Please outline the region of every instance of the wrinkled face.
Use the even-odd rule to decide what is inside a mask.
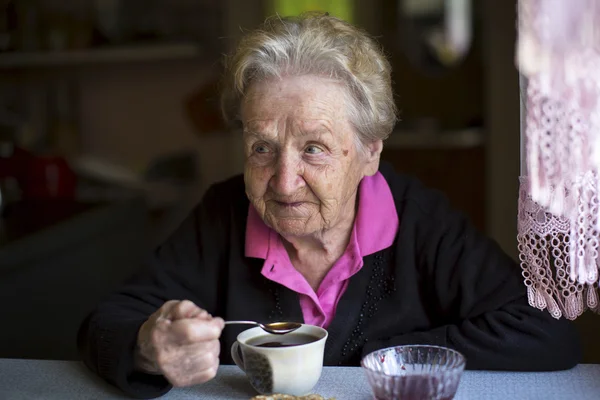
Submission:
[[[242,105],[242,120],[244,128],[245,162],[245,183],[247,196],[266,224],[285,237],[294,237],[318,235],[344,221],[354,218],[355,199],[359,182],[364,176],[376,173],[381,149],[381,141],[368,146],[366,152],[357,150],[355,135],[346,113],[344,88],[338,83],[328,79],[314,76],[301,76],[268,80],[252,85]]]

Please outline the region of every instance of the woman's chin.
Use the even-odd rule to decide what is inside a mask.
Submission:
[[[272,225],[274,230],[278,233],[284,237],[294,236],[296,237],[307,236],[311,234],[315,230],[311,230],[307,220],[305,219],[299,219],[285,218],[283,219],[279,219]]]

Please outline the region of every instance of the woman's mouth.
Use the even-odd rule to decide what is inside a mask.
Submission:
[[[276,201],[276,204],[281,207],[290,208],[295,208],[300,206],[304,203],[302,202],[286,202]]]

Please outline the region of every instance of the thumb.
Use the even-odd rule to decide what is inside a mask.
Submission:
[[[213,319],[212,317],[211,323],[221,330],[223,330],[224,326],[225,326],[225,322],[222,318],[218,317],[214,317]]]

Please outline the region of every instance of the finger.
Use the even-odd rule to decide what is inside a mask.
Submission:
[[[217,356],[214,352],[214,346],[211,340],[197,343],[182,345],[181,344],[173,345],[165,345],[158,348],[156,355],[156,363],[163,369],[189,374],[197,370],[205,368],[218,360]]]
[[[207,320],[207,321],[212,319],[211,313],[210,315],[206,310],[202,310],[200,314],[198,314],[195,318],[202,320]]]
[[[177,320],[172,322],[169,329],[174,339],[181,344],[190,344],[214,340],[216,340],[220,337],[222,329],[222,325],[217,321],[212,320],[208,321],[193,319],[185,319],[181,320]]]
[[[174,306],[170,311],[169,316],[171,320],[176,320],[190,318],[194,318],[202,314],[203,310],[192,302],[188,300],[183,300]]]
[[[221,345],[219,340],[214,340],[209,342],[208,351],[209,351],[218,358],[220,354],[221,349]]]
[[[207,321],[203,321],[195,319],[187,319],[185,320],[180,320],[174,321],[170,329],[175,339],[182,345],[211,341],[212,340],[218,340],[221,334],[222,330],[218,323],[213,322],[213,320]]]
[[[169,329],[168,328],[172,322],[170,319],[160,316],[155,320],[155,330],[159,330],[160,331],[165,332]]]
[[[168,319],[172,309],[178,304],[182,301],[178,300],[169,300],[162,305],[155,314],[156,314],[157,319],[160,318],[166,318]]]

